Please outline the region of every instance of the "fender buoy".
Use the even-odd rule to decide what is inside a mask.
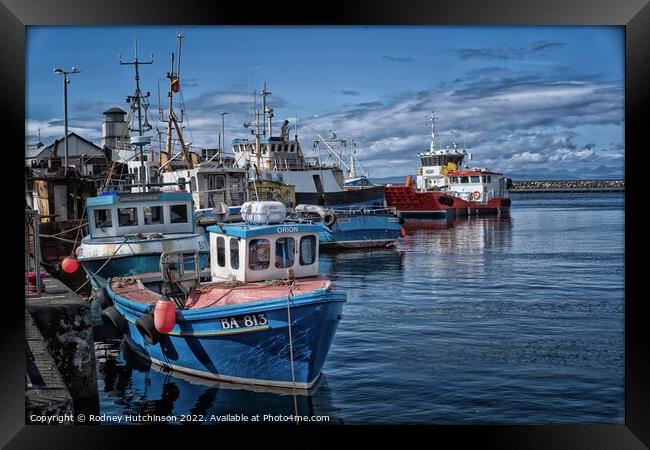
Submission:
[[[115,330],[121,334],[123,334],[128,330],[128,325],[126,320],[114,306],[110,306],[101,311],[101,315],[103,323],[107,325],[112,326]]]
[[[164,300],[162,299],[157,302],[153,312],[155,329],[162,334],[166,334],[172,330],[176,322],[176,310],[174,302],[168,299]]]
[[[146,313],[136,320],[136,327],[146,342],[151,345],[156,345],[160,339],[160,335],[156,329],[154,320],[154,316],[150,313]]]
[[[326,226],[330,227],[336,222],[336,218],[335,214],[331,213],[325,213],[323,217],[323,222]]]
[[[400,237],[405,237],[407,233],[406,232],[405,228],[403,227],[401,227],[400,230]]]
[[[100,288],[96,290],[95,297],[102,310],[107,308],[112,305],[112,301],[108,294],[106,289],[104,288]]]
[[[64,258],[61,263],[61,267],[64,272],[69,273],[73,273],[77,271],[79,267],[79,264],[77,259],[75,255],[71,255],[71,256]]]
[[[474,191],[472,195],[472,199],[475,201],[478,201],[480,199],[481,195],[482,194],[478,191]]]

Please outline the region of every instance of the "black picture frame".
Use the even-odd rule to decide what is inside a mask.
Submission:
[[[644,296],[636,295],[633,283],[639,284],[644,266],[632,264],[633,258],[643,252],[635,226],[640,209],[633,207],[641,181],[641,166],[636,160],[645,149],[642,116],[650,102],[648,91],[650,47],[650,6],[646,0],[540,0],[533,2],[514,0],[442,0],[434,2],[415,1],[406,5],[399,1],[327,2],[320,4],[274,2],[268,9],[259,3],[186,0],[127,1],[121,0],[2,0],[0,7],[0,48],[4,130],[10,137],[2,153],[12,168],[22,166],[25,124],[25,27],[31,25],[166,25],[189,24],[382,25],[620,25],[625,27],[626,62],[625,91],[625,161],[626,165],[625,222],[626,263],[625,268],[625,425],[499,426],[361,427],[362,432],[408,444],[413,441],[407,433],[418,431],[433,445],[449,438],[455,445],[470,444],[490,447],[527,449],[542,448],[643,448],[650,445],[650,352],[647,348],[649,326],[643,313]],[[323,446],[324,439],[357,432],[358,428],[340,427],[319,428],[287,426],[272,439],[269,431],[248,433],[240,428],[204,427],[209,429],[179,430],[175,427],[41,426],[24,424],[24,323],[20,292],[12,288],[7,291],[0,343],[4,360],[0,367],[0,418],[0,444],[9,448],[63,448],[71,444],[76,448],[132,447],[143,438],[162,438],[172,446],[173,436],[191,440],[185,443],[197,445],[203,432],[215,434],[215,445],[223,445],[225,437],[246,447],[245,435],[267,435],[262,441],[254,439],[247,443],[258,446],[270,443],[308,448]],[[14,193],[3,200],[6,216],[23,208],[22,193]],[[11,285],[20,270],[19,264],[7,268],[3,279]],[[17,227],[6,231],[5,242],[15,241],[24,231]],[[9,181],[3,176],[7,187],[14,185],[20,190],[24,180]],[[298,434],[310,441],[293,441]],[[21,172],[10,168],[13,176]]]

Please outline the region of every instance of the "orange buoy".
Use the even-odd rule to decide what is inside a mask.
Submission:
[[[74,256],[70,256],[65,258],[64,258],[62,262],[61,261],[61,266],[64,272],[69,273],[73,273],[77,271],[79,267],[78,259]]]
[[[400,235],[402,238],[406,236],[406,231],[404,227],[401,227],[400,231]]]
[[[155,306],[153,315],[154,317],[154,324],[157,331],[164,334],[170,332],[176,323],[176,310],[174,302],[170,300],[159,300]]]

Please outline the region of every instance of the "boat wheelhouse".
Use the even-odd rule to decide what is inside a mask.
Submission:
[[[200,255],[200,267],[206,267],[209,251],[207,236],[202,228],[196,226],[193,217],[192,198],[189,193],[177,192],[142,192],[138,193],[110,191],[86,200],[89,234],[83,238],[76,251],[79,262],[86,272],[94,288],[105,287],[108,278],[154,271],[159,267],[159,259],[162,252],[182,250],[186,251],[197,250]]]
[[[508,181],[502,174],[483,168],[469,168],[465,162],[465,157],[469,161],[473,156],[465,149],[461,149],[454,143],[452,147],[438,148],[435,142],[435,117],[431,114],[431,141],[429,150],[418,154],[421,162],[414,186],[412,177],[409,175],[404,185],[387,185],[385,192],[387,204],[397,208],[405,219],[436,219],[457,216],[484,214],[500,214],[508,212],[511,202],[508,196]]]
[[[295,204],[309,204],[325,206],[384,206],[384,186],[360,185],[350,189],[346,189],[344,172],[338,164],[324,165],[320,158],[306,158],[295,133],[292,140],[289,135],[290,121],[284,119],[279,136],[273,136],[273,109],[266,106],[266,97],[271,94],[265,88],[262,92],[264,106],[261,112],[255,112],[256,121],[253,139],[236,139],[231,142],[238,166],[250,169],[249,178],[253,180],[271,180],[295,187]],[[244,126],[248,129],[252,124],[245,121]]]
[[[286,388],[309,389],[319,378],[341,316],[345,294],[333,291],[331,280],[318,276],[318,239],[320,228],[317,224],[284,221],[284,205],[273,202],[253,202],[250,209],[241,211],[246,223],[219,224],[208,227],[210,238],[211,282],[201,282],[196,252],[192,260],[196,263],[194,271],[184,269],[187,256],[184,252],[169,252],[161,255],[159,272],[112,279],[108,286],[108,294],[115,304],[107,316],[116,328],[126,333],[126,341],[136,353],[157,365],[188,374],[221,381]]]
[[[495,198],[508,198],[507,180],[503,177],[501,173],[494,172],[487,169],[477,169],[470,169],[451,171],[447,173],[448,185],[447,194],[467,201],[482,202],[486,203]]]

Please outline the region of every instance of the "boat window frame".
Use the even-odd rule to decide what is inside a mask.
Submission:
[[[165,220],[164,222],[165,217],[163,205],[143,205],[142,207],[143,221],[144,225],[146,226],[165,225]],[[158,208],[160,213],[160,217],[159,222],[147,222],[147,215],[145,211],[146,208]]]
[[[470,178],[470,184],[476,184],[481,182],[481,179],[480,175],[471,175]]]
[[[295,263],[296,243],[296,239],[291,236],[282,236],[274,239],[274,264],[275,268],[280,269],[286,269],[294,267]],[[287,260],[278,254],[278,245],[281,240],[286,240],[285,243],[279,244],[287,247]],[[284,265],[279,263],[285,261]]]
[[[315,264],[318,258],[318,248],[316,235],[312,234],[308,234],[300,237],[298,249],[299,253],[299,265],[304,267],[309,266]],[[312,259],[310,263],[305,263],[303,248],[303,241],[310,240],[312,243]]]
[[[178,203],[176,204],[170,204],[168,208],[169,212],[169,223],[172,224],[184,224],[189,223],[189,220],[190,214],[188,214],[188,204],[186,203]],[[184,209],[184,221],[174,220],[172,214],[177,214],[178,216],[178,213],[172,212],[172,208],[179,207],[181,207],[181,205]]]
[[[117,224],[119,229],[120,228],[137,227],[139,224],[139,207],[135,206],[130,206],[126,207],[117,207],[117,215],[118,219]],[[127,224],[123,224],[121,220],[122,215],[121,210],[133,210],[134,212],[135,221]]]
[[[264,238],[256,238],[249,240],[247,248],[248,258],[248,269],[254,271],[268,270],[270,268],[271,252],[271,243],[270,239]],[[254,266],[252,255],[260,255],[261,245],[265,245],[267,248],[267,258],[265,262],[258,258]],[[259,246],[253,250],[253,244]],[[267,263],[264,265],[263,263]]]
[[[234,270],[239,270],[240,266],[240,260],[239,256],[240,252],[239,246],[240,240],[237,238],[231,237],[229,240],[229,256],[230,268]]]
[[[112,208],[93,208],[93,218],[94,228],[101,230],[107,229],[113,227],[112,214]],[[98,218],[96,214],[102,211],[106,211],[108,218],[108,225],[105,221],[100,225],[97,221]]]
[[[216,256],[217,256],[216,260],[218,267],[222,267],[222,268],[226,266],[226,261],[225,240],[225,236],[217,236],[216,243]]]

